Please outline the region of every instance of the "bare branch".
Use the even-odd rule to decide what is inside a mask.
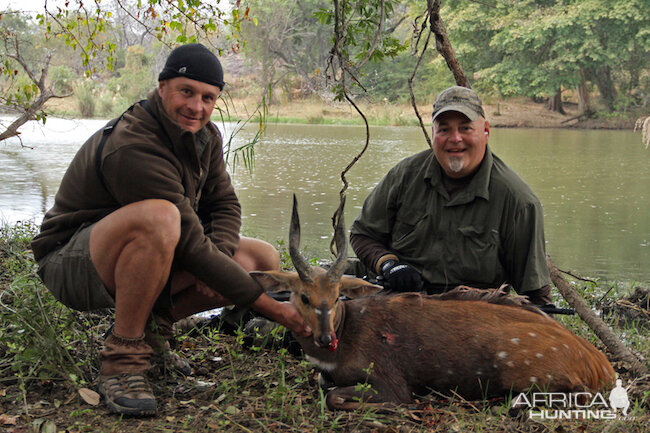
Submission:
[[[440,12],[441,0],[427,0],[427,6],[429,14],[430,27],[436,38],[436,50],[442,55],[454,77],[457,85],[471,88],[469,81],[458,61],[452,46],[447,36],[445,27],[440,16]]]
[[[429,31],[423,48],[421,53],[417,61],[411,76],[407,79],[411,100],[411,102],[416,115],[418,118],[419,124],[424,134],[429,146],[431,147],[432,143],[429,135],[418,109],[413,89],[413,81],[423,57],[428,47],[429,41],[430,41],[431,31]]]
[[[648,369],[618,338],[600,318],[596,315],[582,298],[562,276],[559,270],[557,269],[549,256],[547,256],[547,265],[549,269],[552,281],[564,298],[576,311],[580,317],[593,331],[612,353],[614,357],[625,362],[627,366],[635,375],[640,376],[648,373]]]
[[[47,88],[45,83],[53,55],[53,53],[46,54],[44,65],[38,78],[32,69],[23,57],[20,48],[20,44],[16,35],[5,34],[5,45],[9,42],[8,38],[11,38],[11,45],[13,53],[8,50],[6,55],[20,64],[24,71],[32,82],[36,84],[39,90],[39,96],[26,107],[20,107],[20,114],[0,135],[0,141],[19,135],[18,129],[28,121],[37,119],[37,113],[50,98],[63,98],[71,95],[55,95],[53,88]],[[18,107],[14,107],[18,112]]]

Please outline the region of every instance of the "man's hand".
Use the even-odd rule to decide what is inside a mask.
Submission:
[[[298,335],[305,337],[309,336],[312,332],[311,328],[307,325],[295,306],[289,302],[278,302],[265,293],[263,293],[258,298],[251,306],[257,311],[263,314],[270,319],[279,323]]]
[[[284,326],[296,334],[305,337],[311,335],[312,331],[310,327],[306,325],[302,317],[295,306],[289,302],[278,302],[278,306],[276,310],[280,317],[278,317],[276,321]]]
[[[421,291],[423,284],[423,279],[419,272],[408,264],[401,263],[395,260],[388,260],[381,265],[381,270],[384,281],[384,288],[395,291]]]

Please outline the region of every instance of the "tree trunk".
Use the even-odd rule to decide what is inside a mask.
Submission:
[[[436,50],[442,55],[454,77],[457,85],[465,87],[471,88],[469,81],[462,68],[456,56],[452,46],[447,36],[445,27],[440,16],[440,8],[441,0],[427,0],[427,5],[429,12],[430,27],[435,36],[436,42]]]
[[[262,86],[261,93],[261,99],[265,101],[267,106],[271,106],[274,102],[273,91],[273,87],[275,74],[275,70],[271,61],[270,65],[269,63],[264,61],[262,65],[262,77],[261,82]]]
[[[566,113],[563,107],[562,99],[561,98],[562,94],[561,89],[558,89],[554,96],[550,97],[548,103],[547,108],[551,111],[559,113],[563,115],[567,114]]]
[[[40,95],[26,107],[16,104],[12,108],[20,110],[21,115],[0,133],[0,141],[19,135],[18,129],[28,121],[33,120],[37,118],[36,114],[50,98],[63,98],[71,95],[58,95],[54,94],[53,88],[47,88],[45,82],[47,78],[50,64],[53,55],[51,52],[46,56],[40,77],[37,77],[25,60],[22,56],[20,49],[20,43],[17,37],[13,36],[5,36],[5,46],[12,45],[14,52],[5,55],[11,58],[18,62],[33,83],[37,85]]]
[[[580,78],[580,82],[577,87],[577,91],[579,99],[579,109],[580,113],[586,114],[591,113],[590,99],[585,76],[583,69],[582,68],[579,70]]]
[[[42,108],[46,101],[52,97],[52,95],[46,92],[46,94],[42,94],[33,102],[29,106],[25,111],[0,133],[0,141],[3,141],[9,138],[19,135],[18,129],[28,121],[36,119],[36,112]]]
[[[615,102],[617,94],[611,74],[611,68],[608,66],[603,66],[596,71],[594,75],[594,80],[599,90],[601,97],[603,103],[609,112],[613,112],[615,109]]]
[[[581,319],[585,322],[605,345],[615,358],[621,360],[626,363],[631,372],[636,376],[642,376],[648,373],[647,368],[639,360],[616,336],[609,328],[607,324],[600,319],[580,296],[563,277],[560,272],[555,266],[549,256],[547,256],[547,265],[549,269],[552,281],[566,301],[574,308]]]

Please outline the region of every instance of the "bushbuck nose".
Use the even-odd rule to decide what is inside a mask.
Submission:
[[[318,342],[323,346],[329,346],[333,339],[331,334],[324,334],[318,337]]]

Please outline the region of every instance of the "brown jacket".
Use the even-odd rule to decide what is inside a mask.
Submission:
[[[155,90],[148,95],[150,108],[158,120],[154,119],[140,104],[136,104],[124,115],[106,141],[101,157],[101,168],[106,188],[102,184],[95,167],[96,151],[102,136],[103,129],[94,134],[78,151],[63,178],[53,206],[46,214],[39,234],[33,240],[32,247],[37,260],[68,241],[82,223],[95,222],[127,204],[147,199],[163,199],[175,203],[181,214],[181,236],[175,252],[175,265],[190,272],[237,305],[251,304],[263,291],[232,258],[238,246],[241,221],[240,205],[225,167],[221,137],[217,128],[211,123],[195,134],[183,130],[165,113],[159,94]],[[197,156],[195,139],[206,146],[201,156]]]

